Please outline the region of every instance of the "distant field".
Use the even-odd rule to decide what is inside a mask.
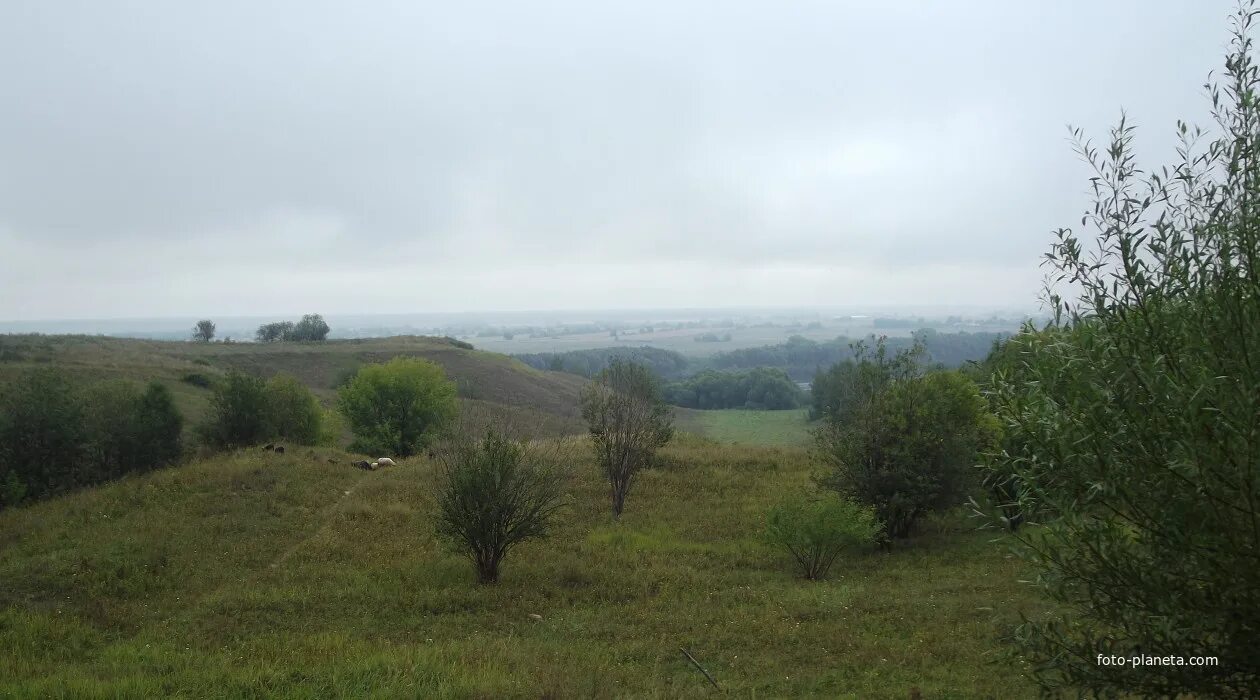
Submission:
[[[807,420],[808,409],[771,411],[735,409],[721,410],[691,410],[681,409],[676,412],[679,427],[683,429],[723,443],[740,443],[773,446],[804,446],[810,443],[810,426]]]

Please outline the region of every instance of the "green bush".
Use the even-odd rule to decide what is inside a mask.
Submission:
[[[367,453],[380,453],[403,457],[415,454],[433,442],[439,431],[453,419],[457,411],[456,388],[440,366],[430,361],[416,358],[398,357],[383,364],[370,364],[361,368],[352,381],[339,390],[337,406],[356,438],[350,448]]]
[[[873,509],[829,494],[811,498],[799,498],[783,502],[768,513],[766,535],[769,542],[788,551],[799,565],[802,574],[806,579],[814,580],[824,577],[839,555],[846,549],[868,544],[874,541],[881,529]]]
[[[131,382],[120,381],[99,384],[88,389],[84,396],[85,422],[88,433],[88,460],[92,473],[84,480],[93,483],[116,478],[124,473],[147,471],[177,462],[182,452],[181,439],[183,419],[175,407],[169,391],[161,383],[151,382],[142,393]]]
[[[1045,260],[1052,274],[1050,295],[1057,316],[1047,330],[1026,329],[1018,341],[1019,353],[993,377],[995,403],[1005,426],[1004,450],[991,466],[996,480],[1018,484],[1014,505],[1036,524],[1017,533],[1036,582],[1054,602],[1055,616],[1030,620],[1016,634],[1021,662],[1029,663],[1046,696],[1260,698],[1260,388],[1260,172],[1256,154],[1260,152],[1260,78],[1249,34],[1256,16],[1254,5],[1245,2],[1234,21],[1235,33],[1220,87],[1207,87],[1219,133],[1204,140],[1198,130],[1180,123],[1179,157],[1171,168],[1139,168],[1134,156],[1132,127],[1122,120],[1103,149],[1095,149],[1076,131],[1077,147],[1092,169],[1093,202],[1082,222],[1084,235],[1061,229]],[[1099,664],[1099,656],[1130,658],[1139,655],[1213,656],[1214,665]]]
[[[312,392],[294,376],[280,373],[267,380],[263,390],[265,407],[264,414],[268,439],[279,438],[305,445],[314,445],[320,440],[323,411]]]
[[[40,498],[66,491],[79,485],[78,472],[82,469],[87,453],[88,436],[81,393],[60,371],[49,368],[41,368],[26,373],[0,393],[0,472],[15,474],[21,488],[29,497]]]
[[[181,381],[188,384],[202,388],[210,388],[213,384],[213,380],[208,376],[202,373],[196,372],[191,372],[183,375]]]
[[[498,581],[501,561],[511,549],[521,542],[546,536],[556,513],[564,504],[563,494],[564,476],[549,460],[523,442],[512,440],[491,430],[481,441],[460,443],[443,451],[444,477],[438,496],[437,532],[455,549],[473,561],[479,583],[493,583]]]
[[[201,439],[209,446],[221,449],[257,444],[268,438],[267,407],[264,382],[259,378],[233,371],[216,388],[212,398],[209,417],[199,428]]]
[[[961,505],[974,483],[974,466],[996,443],[1000,428],[975,384],[957,371],[940,371],[921,376],[903,374],[881,380],[864,400],[845,408],[846,424],[831,419],[819,433],[819,448],[833,470],[821,483],[850,498],[873,507],[889,538],[907,538],[923,516]]]
[[[152,383],[142,391],[129,382],[109,382],[81,390],[57,370],[39,369],[20,378],[0,397],[0,504],[13,505],[25,498],[40,498],[111,479],[126,473],[145,471],[177,462],[182,453],[181,436],[183,421],[164,385]]]

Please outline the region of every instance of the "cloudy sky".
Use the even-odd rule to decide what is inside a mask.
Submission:
[[[1154,160],[1168,160],[1176,117],[1207,122],[1202,83],[1222,63],[1230,0],[1022,2],[501,2],[81,2],[6,0],[0,14],[0,320],[67,318],[593,308],[941,304],[1035,308],[1042,275],[1037,260],[1057,226],[1072,225],[1086,205],[1087,173],[1065,140],[1068,122],[1101,136],[1124,108],[1139,125],[1140,148]]]

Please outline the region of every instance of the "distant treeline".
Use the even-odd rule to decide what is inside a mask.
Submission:
[[[664,398],[668,403],[683,407],[699,409],[721,409],[738,408],[776,410],[800,408],[805,402],[805,393],[783,370],[771,368],[758,368],[749,370],[724,371],[706,370],[685,380],[667,384],[664,388]]]
[[[530,366],[540,370],[561,371],[587,377],[593,377],[607,367],[614,358],[625,359],[648,368],[659,377],[668,380],[688,375],[689,361],[687,357],[675,351],[649,347],[611,347],[558,353],[551,352],[522,354],[513,356]]]
[[[568,372],[590,378],[606,367],[612,358],[619,357],[647,366],[665,381],[679,380],[708,369],[729,370],[772,368],[783,370],[794,381],[810,381],[818,371],[855,357],[851,346],[856,340],[842,336],[833,340],[820,342],[800,336],[792,336],[785,343],[729,351],[702,358],[689,358],[678,352],[650,347],[621,347],[516,355],[518,359],[535,368]],[[981,361],[988,355],[995,342],[1010,334],[991,332],[942,333],[932,329],[924,329],[914,333],[922,342],[927,355],[925,362],[947,368],[958,368],[970,361]],[[886,340],[887,350],[892,353],[911,348],[914,342],[913,337],[891,337]]]

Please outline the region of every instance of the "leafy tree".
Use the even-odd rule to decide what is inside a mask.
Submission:
[[[292,375],[280,373],[268,380],[264,386],[265,416],[269,437],[286,439],[300,444],[313,445],[320,441],[323,412],[317,400],[308,388]]]
[[[771,544],[785,549],[793,556],[806,579],[815,580],[825,577],[836,559],[845,549],[871,543],[880,531],[873,509],[829,494],[821,497],[789,499],[774,507],[767,515],[767,538]]]
[[[84,466],[92,472],[80,475],[80,483],[94,483],[118,477],[125,473],[148,471],[175,463],[181,457],[183,418],[175,406],[169,390],[159,382],[151,382],[142,392],[131,382],[117,381],[92,386],[86,393],[84,401],[88,456]]]
[[[275,342],[287,340],[291,338],[293,331],[295,325],[291,322],[275,322],[260,325],[256,332],[255,336],[257,342]]]
[[[208,420],[200,426],[201,439],[210,446],[223,449],[256,444],[268,438],[267,401],[263,379],[238,372],[231,372],[215,388]]]
[[[371,364],[363,366],[351,381],[338,391],[338,408],[345,417],[356,439],[351,448],[364,452],[381,452],[402,456],[415,454],[431,443],[440,429],[447,425],[457,412],[456,388],[439,365],[427,360],[403,357],[398,357],[383,364]]]
[[[297,341],[320,342],[325,341],[331,329],[320,314],[309,314],[303,316],[301,320],[290,329],[289,333],[282,339]]]
[[[858,502],[873,506],[886,534],[893,538],[908,538],[920,517],[961,504],[971,483],[972,468],[982,451],[991,449],[998,434],[998,424],[989,411],[975,384],[956,371],[942,371],[896,379],[855,410],[849,423],[829,422],[818,434],[823,457],[834,469],[822,482]]]
[[[142,392],[129,382],[107,382],[82,391],[57,370],[46,369],[29,373],[10,387],[0,399],[0,502],[10,506],[26,498],[41,498],[139,471],[145,471],[176,462],[181,454],[182,419],[164,386],[153,382]]]
[[[1180,122],[1179,160],[1169,168],[1140,171],[1132,151],[1133,128],[1123,118],[1101,152],[1075,131],[1079,152],[1093,169],[1094,204],[1083,220],[1087,236],[1061,229],[1046,259],[1053,275],[1048,296],[1057,314],[1046,331],[1026,328],[1019,357],[994,377],[995,400],[1007,434],[994,471],[1019,479],[1018,506],[1041,526],[1018,531],[1021,548],[1037,572],[1035,579],[1065,613],[1055,619],[1031,619],[1018,631],[1023,655],[1034,660],[1036,678],[1047,694],[1070,692],[1107,697],[1260,697],[1260,460],[1260,218],[1260,75],[1252,57],[1253,4],[1240,7],[1221,85],[1207,86],[1219,134],[1213,138]],[[1099,665],[1099,655],[1169,654],[1217,657],[1217,665]]]
[[[564,506],[563,489],[565,476],[534,447],[490,430],[482,440],[460,442],[443,451],[444,477],[438,496],[437,531],[473,562],[479,583],[497,583],[502,560],[513,547],[527,540],[546,537],[557,511]]]
[[[136,468],[149,469],[171,465],[179,460],[183,452],[182,439],[184,419],[175,405],[173,397],[167,387],[157,382],[150,382],[135,403],[137,449]]]
[[[924,352],[921,345],[916,344],[896,352],[890,357],[887,337],[878,337],[871,348],[864,340],[851,343],[852,359],[847,359],[816,375],[811,388],[812,418],[825,418],[837,427],[849,426],[862,411],[895,380],[908,378],[920,373],[920,359]]]
[[[193,331],[193,340],[201,342],[209,342],[214,338],[216,330],[215,324],[212,320],[204,319],[197,322]]]
[[[673,434],[671,411],[661,398],[658,385],[652,374],[642,365],[615,358],[582,394],[582,414],[588,425],[596,450],[597,461],[610,483],[613,514],[619,518],[635,474],[652,463],[657,450],[671,439]]]
[[[63,492],[80,485],[79,476],[85,468],[87,433],[81,392],[58,370],[42,368],[27,373],[0,392],[0,473],[4,473],[6,481],[18,482],[13,492],[22,491],[28,497],[39,498]]]

